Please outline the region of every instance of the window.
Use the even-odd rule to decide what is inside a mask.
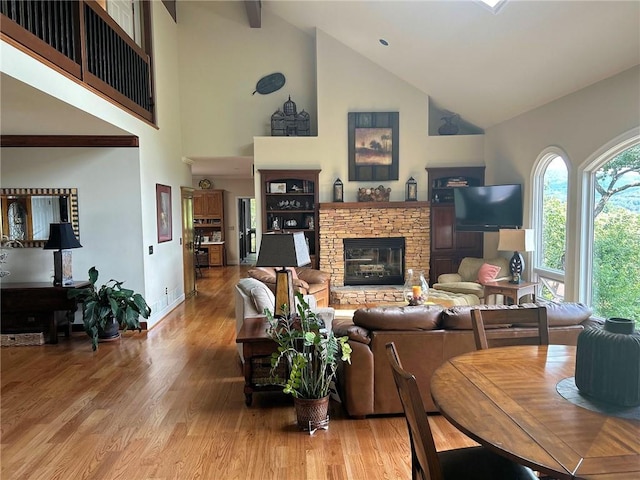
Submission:
[[[534,254],[534,274],[542,286],[540,294],[544,298],[556,300],[564,300],[564,284],[566,248],[567,203],[568,187],[568,171],[563,152],[558,149],[552,148],[544,152],[538,160],[533,179],[534,191],[534,202],[533,223],[536,236],[536,250]]]
[[[640,137],[635,136],[612,147],[585,168],[585,180],[588,199],[584,214],[588,235],[585,251],[585,277],[591,279],[583,284],[586,301],[592,306],[595,315],[605,318],[615,317],[634,318],[640,328]]]

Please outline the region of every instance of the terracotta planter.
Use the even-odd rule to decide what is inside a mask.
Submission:
[[[318,399],[310,399],[294,398],[294,403],[296,414],[298,427],[303,430],[314,430],[320,427],[325,427],[328,423],[329,396]]]

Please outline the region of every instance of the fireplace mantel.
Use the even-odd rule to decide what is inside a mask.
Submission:
[[[319,209],[351,209],[374,208],[404,208],[411,207],[416,208],[430,206],[430,202],[424,201],[399,201],[395,202],[327,202],[319,204]]]

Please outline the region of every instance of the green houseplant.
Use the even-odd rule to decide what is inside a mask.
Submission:
[[[315,423],[326,421],[330,388],[335,379],[339,360],[350,362],[352,351],[347,336],[337,337],[334,332],[326,329],[323,323],[310,309],[302,294],[298,292],[296,296],[298,300],[297,315],[290,318],[277,318],[266,308],[265,313],[268,322],[267,333],[278,345],[277,351],[271,355],[271,373],[275,383],[284,387],[283,392],[293,396],[299,424],[302,428],[311,427],[308,422]],[[305,400],[316,400],[320,402],[312,402],[314,411],[311,418],[303,411]],[[279,377],[278,372],[282,372],[281,363],[285,362],[285,371],[289,373],[285,379]]]
[[[112,279],[98,288],[96,284],[99,273],[95,266],[89,269],[89,280],[91,285],[86,288],[72,288],[68,293],[68,298],[74,298],[83,303],[83,320],[85,332],[92,338],[92,350],[96,351],[99,338],[114,338],[119,336],[119,328],[141,330],[139,316],[149,318],[151,310],[142,295],[131,290],[122,287],[123,282]],[[110,334],[105,332],[114,331]]]

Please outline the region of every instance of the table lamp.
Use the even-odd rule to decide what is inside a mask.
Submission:
[[[273,233],[263,234],[256,264],[257,267],[280,267],[276,272],[275,302],[274,317],[290,317],[295,311],[295,301],[292,272],[288,267],[298,267],[309,264],[311,262],[308,248],[303,231],[293,233]]]
[[[524,259],[521,253],[522,251],[529,252],[534,251],[534,231],[531,229],[499,229],[499,238],[498,251],[514,251],[509,263],[512,280],[509,282],[516,284],[521,283],[525,265]]]
[[[45,249],[58,250],[54,252],[54,286],[73,286],[72,269],[72,257],[70,249],[82,247],[75,235],[71,223],[51,223],[49,238],[43,248]]]

